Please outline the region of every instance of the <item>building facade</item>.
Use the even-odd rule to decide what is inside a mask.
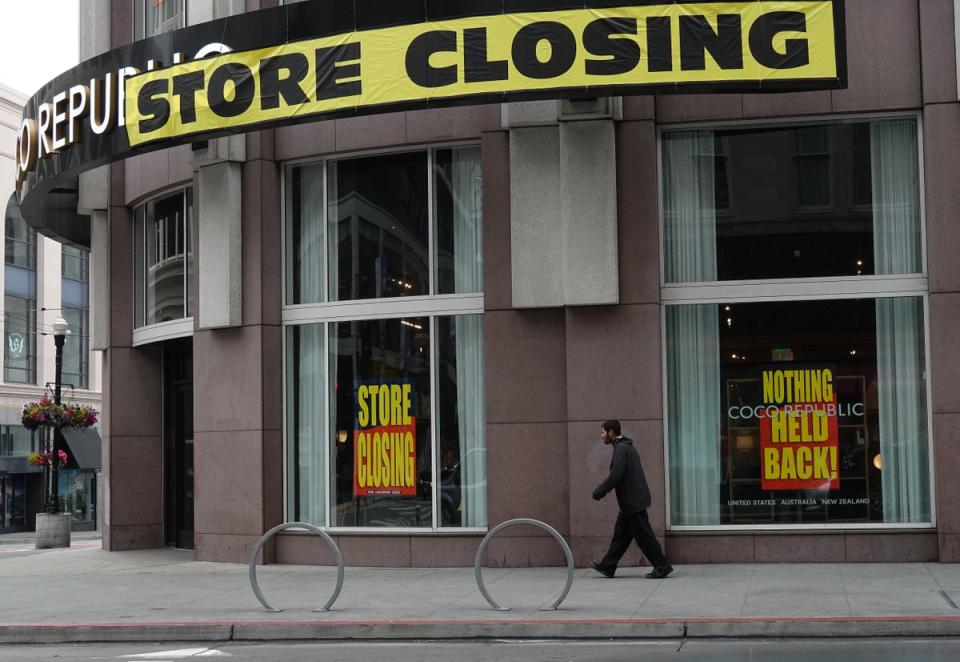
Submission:
[[[847,88],[843,90],[770,94],[661,95],[467,106],[323,121],[258,131],[132,157],[80,176],[80,211],[91,216],[94,349],[103,350],[105,502],[104,545],[112,550],[174,545],[195,548],[198,560],[243,562],[262,533],[287,520],[326,527],[351,565],[421,566],[468,565],[485,531],[514,516],[542,519],[565,535],[580,566],[599,556],[607,545],[617,506],[589,498],[606,473],[610,451],[599,442],[599,421],[618,417],[639,450],[654,497],[650,520],[673,562],[960,561],[958,349],[952,341],[960,326],[957,149],[960,139],[954,3],[946,0],[846,1]],[[86,57],[162,31],[274,5],[263,1],[83,2],[82,42]],[[491,564],[548,565],[563,561],[552,538],[513,527],[489,545]],[[314,536],[281,534],[266,557],[281,562],[318,562],[326,552]]]
[[[90,318],[89,249],[64,245],[40,235],[23,219],[16,204],[6,205],[14,191],[16,134],[26,97],[0,84],[0,174],[3,184],[0,193],[6,207],[3,238],[5,265],[0,281],[3,292],[3,371],[0,392],[0,533],[35,529],[35,513],[43,511],[44,493],[42,469],[29,463],[26,456],[40,449],[40,435],[21,426],[21,406],[46,394],[52,396],[55,377],[55,354],[51,323],[61,314],[68,322],[71,334],[65,343],[62,381],[66,399],[100,409],[100,361],[90,348]],[[64,440],[71,458],[59,475],[59,488],[66,512],[71,512],[73,530],[95,530],[98,526],[98,493],[102,491],[98,453],[74,452],[69,440]],[[83,435],[75,435],[72,441],[87,448],[100,440],[92,432],[89,440]]]

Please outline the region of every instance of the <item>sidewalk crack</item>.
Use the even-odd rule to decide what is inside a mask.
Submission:
[[[849,598],[845,584],[845,580],[842,565],[838,567],[838,571],[840,575],[841,585],[845,602],[850,616],[853,616],[853,610],[851,604],[850,606]]]
[[[756,570],[756,565],[751,566],[751,572],[745,592],[744,596],[738,615],[739,618],[742,618],[744,613],[745,607],[750,591],[752,583]]]
[[[922,563],[923,566],[931,577],[938,588],[940,594],[949,605],[954,609],[960,609],[960,608],[950,596],[935,574],[931,570],[928,563]]]

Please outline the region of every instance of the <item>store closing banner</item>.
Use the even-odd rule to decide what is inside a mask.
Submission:
[[[18,133],[16,185],[24,216],[29,222],[43,218],[42,196],[79,172],[135,154],[238,132],[327,118],[431,107],[536,99],[681,92],[751,92],[838,89],[846,86],[843,0],[707,2],[610,1],[537,2],[537,11],[523,11],[530,4],[516,1],[461,0],[455,3],[398,3],[372,10],[368,1],[330,2],[315,0],[247,13],[178,30],[109,51],[55,78],[28,101]]]

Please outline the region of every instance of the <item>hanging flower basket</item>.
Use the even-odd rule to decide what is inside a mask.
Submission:
[[[83,430],[95,425],[98,419],[98,413],[94,408],[81,405],[67,404],[56,404],[48,396],[44,396],[37,402],[26,403],[22,410],[22,423],[25,428],[32,431],[44,427],[59,429]]]
[[[27,460],[32,464],[39,466],[53,466],[53,458],[57,457],[57,468],[60,468],[67,464],[68,458],[66,452],[62,450],[58,450],[55,455],[51,451],[39,452],[33,452],[27,456]]]

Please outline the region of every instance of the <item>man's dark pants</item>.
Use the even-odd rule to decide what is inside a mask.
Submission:
[[[618,516],[610,546],[608,552],[598,564],[603,570],[615,571],[621,558],[627,550],[632,540],[636,541],[644,555],[656,569],[670,565],[650,525],[647,511],[629,514],[621,512]]]

